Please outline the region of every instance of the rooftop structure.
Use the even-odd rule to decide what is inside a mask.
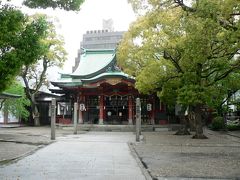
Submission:
[[[85,52],[82,51],[82,49],[116,49],[118,44],[123,37],[123,33],[124,35],[125,31],[113,31],[113,23],[112,19],[108,19],[110,20],[103,20],[103,25],[102,30],[90,30],[83,34],[83,38],[80,44],[80,49],[78,50],[78,54],[76,59],[75,60],[75,64],[72,70],[72,72],[76,70],[79,64],[81,58],[81,54]]]

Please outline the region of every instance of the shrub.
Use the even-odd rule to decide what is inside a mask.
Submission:
[[[229,131],[240,130],[240,125],[227,125],[227,128]]]
[[[223,117],[218,116],[214,118],[211,125],[211,129],[214,130],[218,130],[226,128],[225,127],[225,125]]]

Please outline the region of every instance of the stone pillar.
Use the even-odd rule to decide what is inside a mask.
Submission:
[[[140,98],[137,98],[136,101],[136,141],[138,142],[140,141],[141,129],[141,105]]]
[[[131,125],[133,124],[133,101],[132,96],[129,96],[128,99],[128,124]]]
[[[55,130],[56,126],[55,128],[56,124],[55,126],[56,118],[56,99],[54,98],[52,98],[51,105],[51,140],[55,140],[55,136],[56,132],[55,134]]]
[[[78,104],[76,101],[74,104],[74,134],[77,134],[77,116]]]
[[[151,124],[154,125],[155,123],[155,96],[152,101],[152,105],[151,116]]]
[[[83,108],[79,108],[79,112],[79,116],[78,120],[79,124],[83,124]],[[81,104],[84,104],[84,108],[85,106],[84,98],[83,95],[80,95],[80,99],[79,107],[80,107]]]
[[[102,95],[100,96],[99,105],[99,124],[103,124],[103,119],[104,121],[103,117],[104,119],[104,96]]]

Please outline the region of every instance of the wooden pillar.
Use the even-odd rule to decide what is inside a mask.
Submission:
[[[102,95],[100,96],[99,105],[99,124],[103,124],[104,118],[104,96]]]
[[[131,125],[133,124],[133,101],[132,96],[129,96],[128,99],[128,124]]]
[[[79,107],[79,116],[78,120],[79,124],[83,124],[84,120],[83,122],[83,109],[85,109],[84,97],[85,96],[81,95],[80,95],[79,99],[80,97],[79,105],[80,109]],[[84,108],[81,106],[84,105]]]

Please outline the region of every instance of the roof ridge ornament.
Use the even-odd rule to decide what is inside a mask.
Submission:
[[[121,72],[121,68],[118,66],[116,62],[112,63],[106,70],[106,72]]]

